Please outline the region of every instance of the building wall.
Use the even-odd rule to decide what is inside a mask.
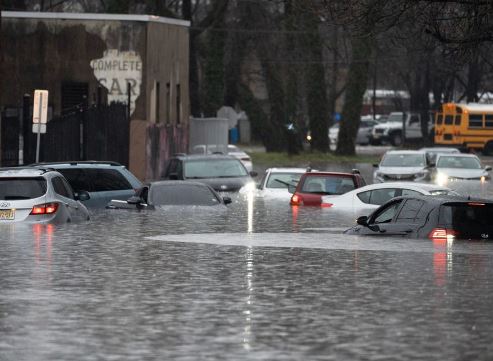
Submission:
[[[31,17],[8,16],[2,13],[2,42],[4,57],[0,86],[2,97],[0,107],[21,106],[24,93],[32,94],[35,88],[47,89],[50,93],[49,102],[55,116],[63,113],[62,100],[67,104],[67,88],[62,92],[62,84],[87,84],[87,105],[96,104],[99,100],[103,102],[118,101],[127,102],[127,84],[131,85],[131,121],[129,168],[142,180],[158,175],[166,158],[170,153],[186,151],[188,144],[189,97],[188,82],[188,27],[173,19],[167,24],[164,20],[150,21],[115,20],[115,16],[100,13],[93,19],[88,14],[81,14],[79,19],[36,18],[36,13]],[[160,129],[159,142],[150,147],[149,128]],[[133,16],[118,16],[127,19]],[[48,13],[38,13],[42,17]],[[158,151],[149,152],[150,148]]]

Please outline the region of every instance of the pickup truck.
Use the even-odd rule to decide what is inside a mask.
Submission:
[[[398,146],[402,145],[404,139],[403,134],[403,126],[405,121],[405,139],[412,140],[422,139],[423,137],[421,129],[421,118],[419,114],[415,113],[391,112],[387,121],[376,125],[373,128],[370,137],[370,144],[374,145],[391,143],[394,146]],[[434,123],[431,117],[428,123],[428,135],[433,134],[434,130]]]

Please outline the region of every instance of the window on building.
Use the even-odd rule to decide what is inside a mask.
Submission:
[[[181,93],[180,84],[176,84],[176,124],[180,124],[181,118]]]
[[[166,85],[166,122],[169,123],[171,122],[171,87],[169,81]]]
[[[81,111],[81,109],[87,109],[88,103],[88,94],[89,90],[88,83],[82,82],[63,82],[61,86],[61,115],[67,115],[76,112]]]
[[[157,123],[161,122],[160,111],[160,84],[157,80],[155,83],[155,93],[154,91],[155,99],[154,103],[155,107],[155,119],[156,123]]]

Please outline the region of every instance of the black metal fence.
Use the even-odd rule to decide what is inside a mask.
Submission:
[[[129,162],[129,142],[130,132],[127,105],[114,103],[113,104],[92,107],[83,111],[76,111],[63,116],[51,119],[47,125],[47,132],[41,135],[40,162],[91,160],[115,161],[127,166]],[[35,163],[36,158],[36,150],[37,134],[33,133],[31,120],[29,116],[22,117],[18,116],[14,119],[5,118],[3,111],[2,122],[2,166],[15,165],[20,164],[17,156],[19,152],[19,133],[23,132],[23,164]]]

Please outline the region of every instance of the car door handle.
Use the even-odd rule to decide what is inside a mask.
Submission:
[[[412,229],[408,229],[403,232],[407,233],[411,233],[414,231]]]

